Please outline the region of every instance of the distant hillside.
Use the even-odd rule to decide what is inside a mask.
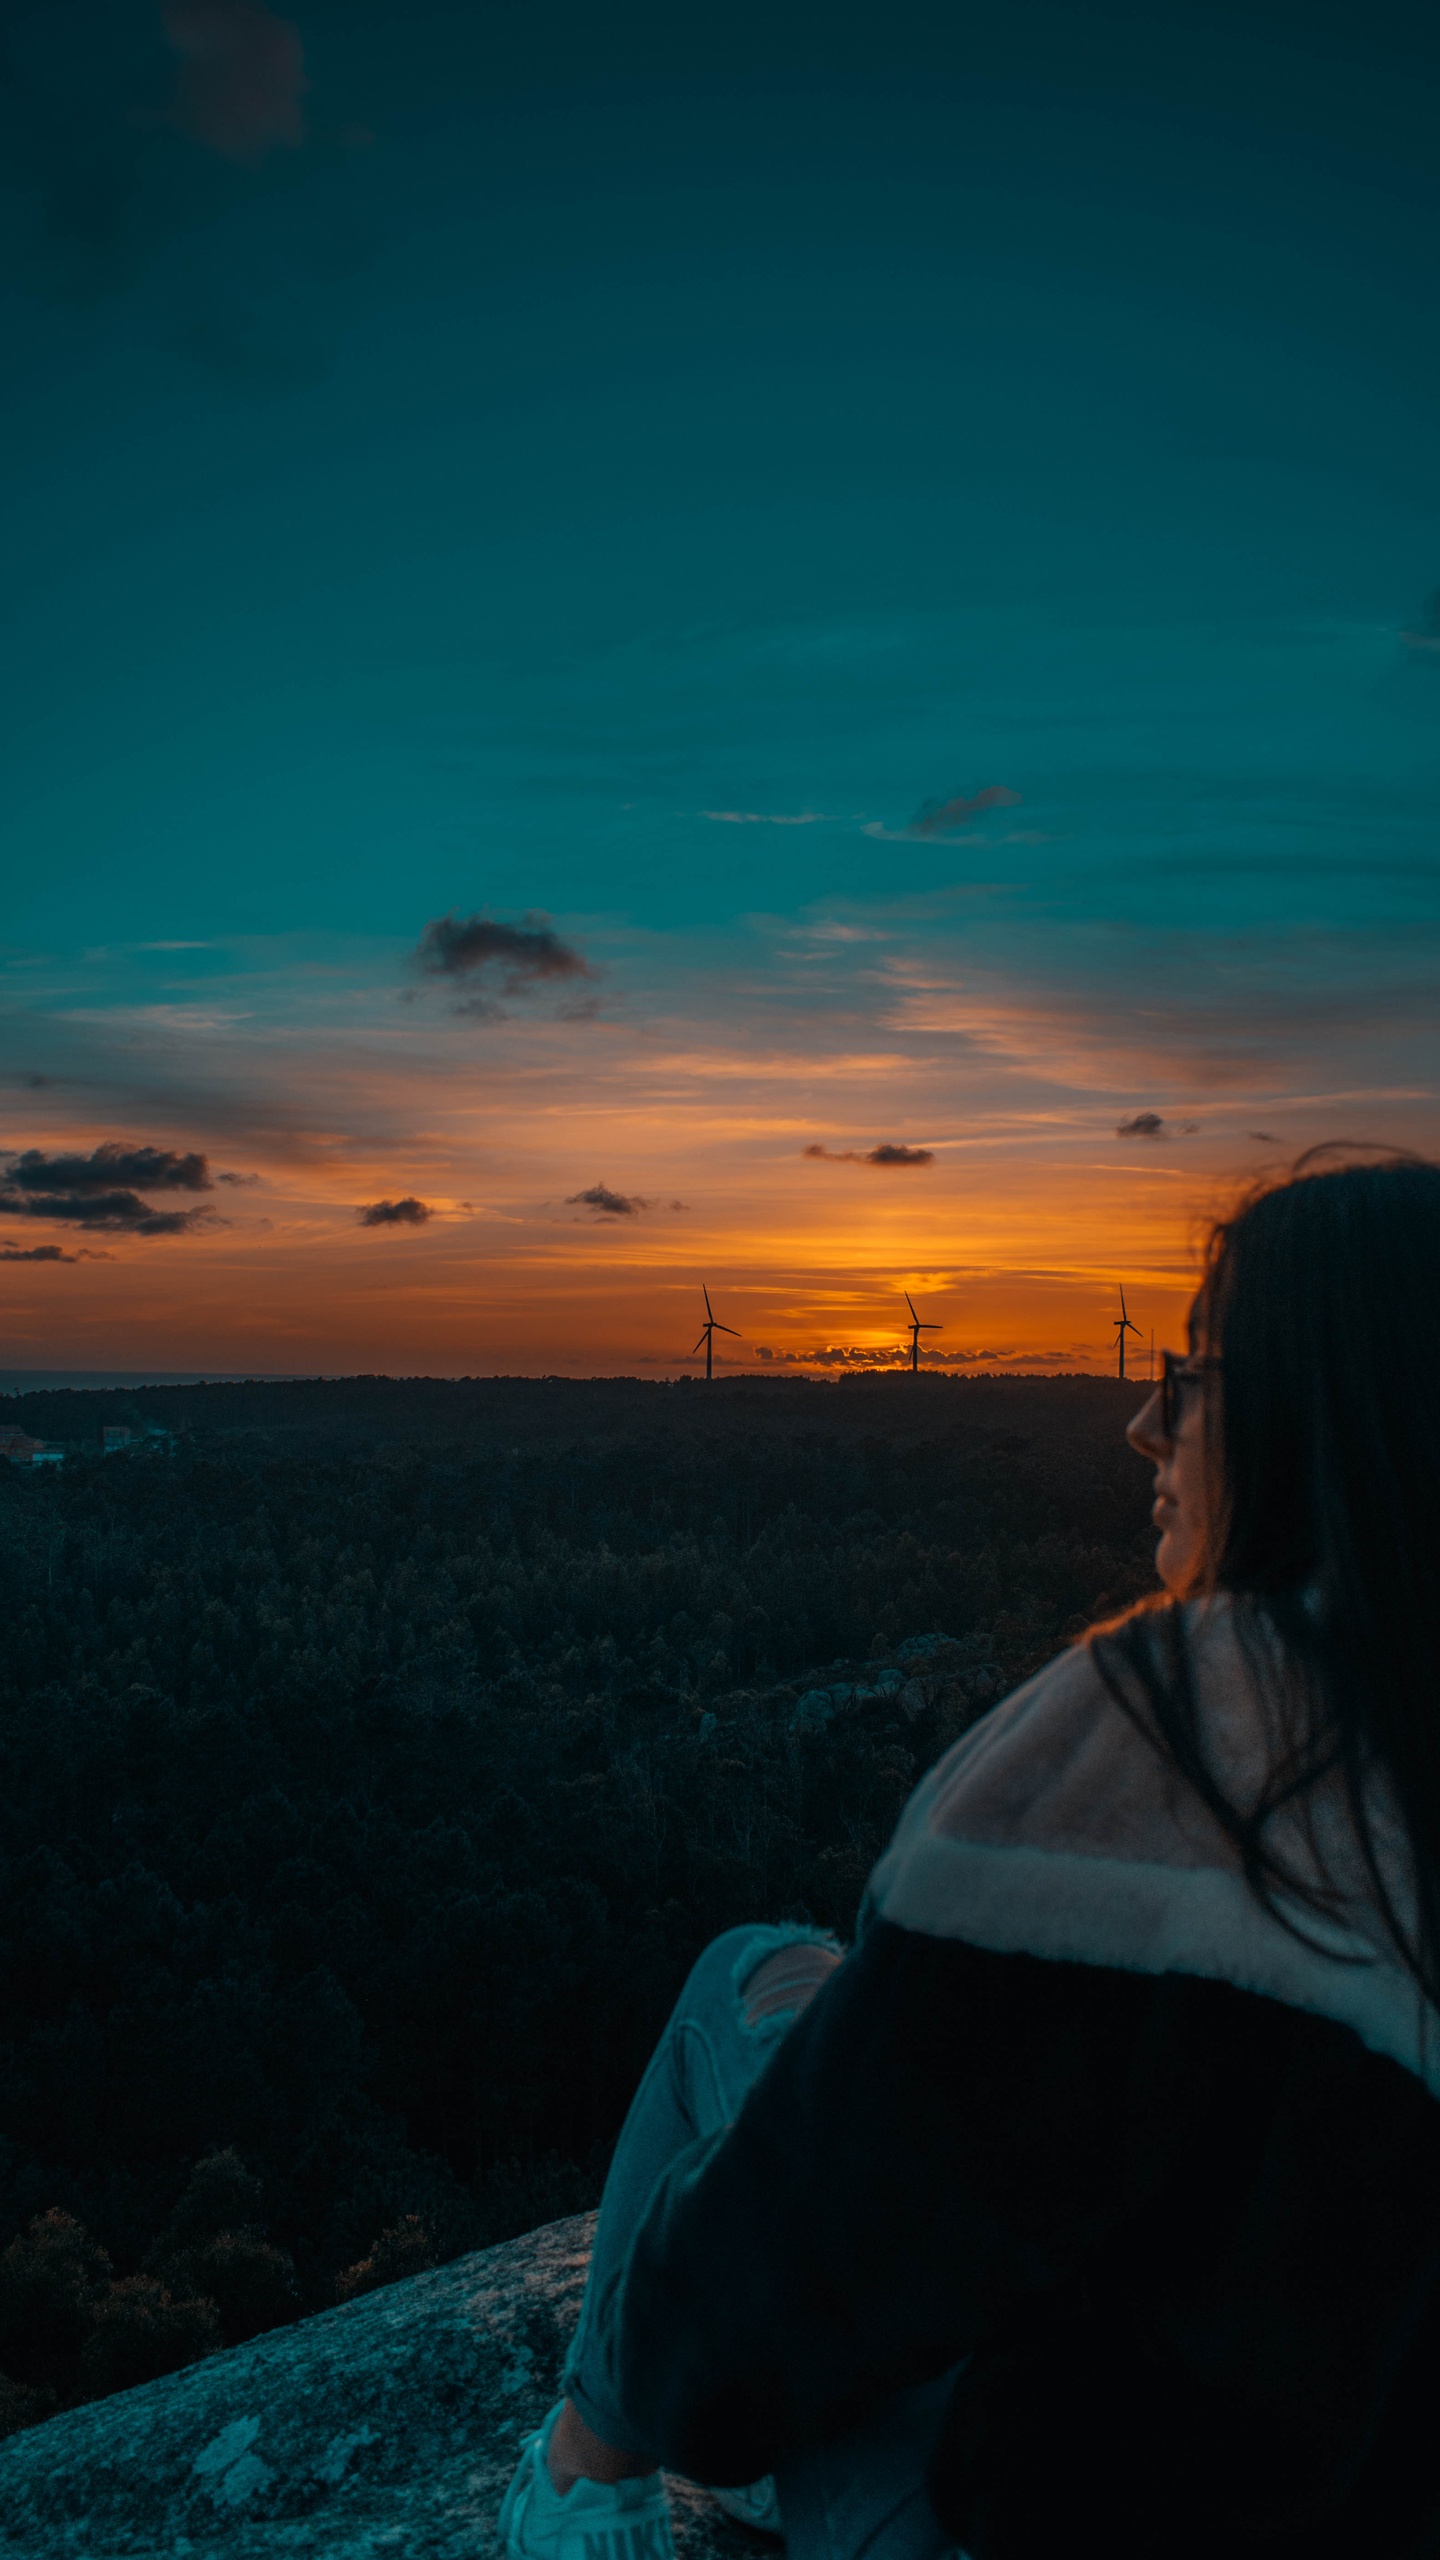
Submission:
[[[13,2424],[140,2379],[375,2282],[590,2203],[630,2093],[688,1962],[713,1932],[743,1917],[805,1915],[848,1932],[865,1876],[914,1780],[954,1733],[1091,1618],[1150,1587],[1149,1476],[1121,1436],[1138,1394],[1111,1381],[899,1378],[847,1382],[415,1381],[265,1382],[21,1399],[27,1426],[72,1445],[58,1477],[0,1466],[0,1939],[8,2050],[0,2101],[0,2402]],[[100,1422],[163,1423],[174,1447],[94,1455]]]
[[[832,1380],[782,1375],[668,1381],[633,1378],[394,1378],[247,1379],[176,1385],[42,1388],[0,1397],[0,1425],[15,1421],[31,1434],[78,1444],[97,1441],[102,1425],[155,1421],[173,1432],[264,1433],[276,1443],[363,1440],[439,1448],[518,1440],[525,1444],[698,1433],[726,1440],[736,1429],[787,1439],[799,1432],[849,1440],[858,1431],[891,1440],[917,1430],[1021,1430],[1038,1435],[1048,1449],[1117,1433],[1146,1390],[1105,1377],[968,1376],[877,1372]]]

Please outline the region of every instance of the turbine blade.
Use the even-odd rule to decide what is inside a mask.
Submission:
[[[740,1338],[738,1334],[738,1330],[727,1325],[720,1323],[716,1319],[715,1329],[719,1330],[731,1335],[735,1338]]]
[[[692,1351],[691,1358],[695,1357],[705,1345],[706,1339],[706,1333],[702,1331],[702,1335]]]
[[[907,1306],[909,1307],[912,1320],[919,1322],[908,1290],[904,1294]]]
[[[707,1313],[707,1317],[713,1321],[713,1314],[708,1297],[708,1289],[702,1283],[702,1293],[706,1307]]]

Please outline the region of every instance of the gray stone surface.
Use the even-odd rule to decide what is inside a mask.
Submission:
[[[536,2425],[556,2396],[560,2365],[579,2307],[594,2218],[578,2215],[259,2338],[160,2381],[66,2413],[0,2444],[0,2555],[10,2560],[230,2560],[310,2553],[318,2559],[495,2560],[494,2517],[522,2435]],[[684,2560],[758,2560],[768,2547],[731,2524],[698,2488],[671,2482],[677,2549]]]

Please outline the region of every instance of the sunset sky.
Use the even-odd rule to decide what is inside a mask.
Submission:
[[[948,1365],[1108,1367],[1118,1284],[1147,1343],[1177,1341],[1204,1222],[1246,1181],[1331,1136],[1440,1149],[1436,830],[1440,721],[1440,168],[1433,128],[1437,43],[1414,8],[1308,5],[668,8],[333,0],[272,14],[256,0],[20,0],[5,17],[0,836],[0,1369],[677,1372],[700,1329],[704,1281],[744,1368],[892,1354],[911,1293]]]

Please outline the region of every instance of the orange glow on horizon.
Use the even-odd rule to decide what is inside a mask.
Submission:
[[[1131,1074],[1127,1017],[1115,1016],[1108,1091],[1090,1079],[1097,1037],[1056,1014],[1048,1065],[971,1047],[896,1051],[803,1018],[716,1029],[698,1019],[572,1023],[422,1021],[411,1008],[360,1007],[343,1022],[189,1026],[161,1083],[103,1124],[72,1120],[60,1091],[37,1102],[12,1143],[79,1152],[121,1137],[206,1150],[215,1176],[195,1232],[144,1237],[11,1211],[0,1230],[0,1364],[9,1369],[675,1375],[696,1368],[702,1282],[741,1341],[720,1344],[720,1369],[825,1371],[817,1352],[903,1357],[909,1334],[904,1291],[940,1330],[925,1337],[926,1366],[1112,1371],[1119,1285],[1142,1334],[1129,1363],[1180,1340],[1208,1226],[1258,1172],[1362,1115],[1396,1142],[1434,1148],[1434,1103],[1391,1080],[1328,1097],[1292,1071],[1282,1110],[1273,1086],[1166,1102],[1160,1139],[1125,1131],[1154,1086]],[[418,1222],[362,1226],[365,1206],[419,1201]],[[871,1161],[878,1143],[917,1151],[912,1162]],[[35,1245],[60,1246],[64,1261],[18,1258]],[[1288,1137],[1255,1145],[1259,1118]]]

